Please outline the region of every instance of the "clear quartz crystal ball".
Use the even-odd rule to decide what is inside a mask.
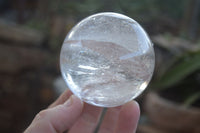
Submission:
[[[134,20],[124,15],[116,13],[104,12],[106,13],[100,13],[87,17],[76,25],[68,34],[65,39],[61,50],[60,63],[62,75],[70,90],[77,96],[84,101],[90,104],[103,107],[113,107],[121,105],[133,99],[143,92],[147,86],[152,76],[154,68],[155,60],[153,45],[144,29]]]

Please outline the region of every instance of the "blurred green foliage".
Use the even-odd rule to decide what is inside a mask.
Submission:
[[[46,34],[48,33],[48,26],[46,22],[44,21],[39,21],[36,19],[30,19],[29,22],[28,20],[24,26],[27,27],[41,31]]]
[[[173,57],[175,58],[171,60],[171,66],[170,64],[164,73],[163,73],[161,77],[154,81],[151,87],[160,92],[170,92],[175,94],[177,93],[179,94],[175,97],[179,97],[179,102],[180,102],[186,106],[189,106],[196,102],[196,101],[200,99],[200,89],[199,91],[200,83],[200,79],[199,75],[200,71],[200,51],[199,49],[196,51],[190,52],[186,52],[181,55],[178,57]]]
[[[150,18],[151,17],[155,17],[166,16],[171,17],[175,19],[179,19],[182,17],[185,5],[187,1],[188,0],[169,0],[165,1],[161,0],[75,0],[61,1],[59,4],[57,1],[51,0],[50,4],[50,8],[54,11],[60,14],[73,15],[77,17],[84,17],[90,15],[94,13],[101,12],[109,11],[122,13],[127,15],[131,17],[136,17],[138,18],[143,17],[142,19]],[[54,6],[57,5],[56,7]]]
[[[173,59],[173,63],[162,76],[156,83],[155,86],[157,88],[165,89],[172,86],[177,84],[187,77],[191,74],[198,70],[200,70],[200,50],[193,52],[187,52],[182,55],[174,60]]]

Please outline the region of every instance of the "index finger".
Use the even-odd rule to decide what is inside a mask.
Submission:
[[[129,102],[122,106],[122,107],[119,114],[118,121],[116,126],[116,130],[115,133],[132,133],[136,131],[137,125],[139,119],[140,113],[140,109],[138,103],[135,101],[131,101]]]
[[[69,98],[72,94],[72,92],[68,89],[60,95],[56,101],[51,104],[48,108],[51,108],[56,106],[60,104],[63,104],[66,100],[70,99]]]

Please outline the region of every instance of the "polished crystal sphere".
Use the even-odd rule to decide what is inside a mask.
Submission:
[[[69,88],[74,94],[87,103],[98,106],[105,107],[113,107],[121,105],[137,97],[147,86],[152,76],[154,68],[155,60],[153,45],[144,29],[134,20],[124,15],[116,13],[107,12],[103,13],[100,13],[87,17],[77,24],[68,34],[65,39],[61,50],[60,63],[62,75]]]

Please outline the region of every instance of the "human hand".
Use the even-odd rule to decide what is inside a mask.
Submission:
[[[67,131],[70,133],[93,133],[99,121],[102,112],[102,108],[94,106],[84,103],[78,98],[72,94],[68,89],[52,104],[49,107],[49,108],[38,113],[32,122],[30,126],[26,129],[24,133],[61,133]],[[138,105],[136,101],[131,101],[122,106],[112,108],[108,108],[98,132],[99,133],[135,133],[137,126],[138,118],[139,120],[140,110]]]

